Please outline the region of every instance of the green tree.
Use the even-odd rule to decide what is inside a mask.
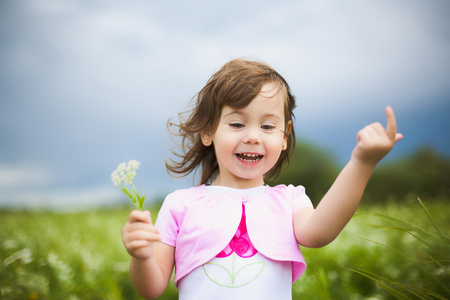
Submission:
[[[409,156],[396,161],[378,166],[368,184],[365,195],[367,201],[382,202],[391,197],[398,199],[402,199],[409,195],[413,194],[422,198],[448,198],[450,190],[450,159],[444,156],[431,147],[424,147],[419,149]]]
[[[308,195],[314,204],[317,204],[329,188],[334,181],[339,171],[339,168],[333,156],[313,145],[305,143],[297,143],[296,147],[288,164],[277,179],[268,182],[269,185],[284,184],[303,185],[306,189]]]
[[[450,194],[450,159],[429,147],[422,147],[410,155],[397,160],[380,164],[375,170],[368,184],[363,198],[365,203],[382,203],[391,198],[402,200],[408,198],[412,193],[415,197],[428,198],[448,199]],[[268,181],[269,185],[284,184],[303,185],[315,206],[331,186],[341,169],[332,155],[312,144],[298,143],[288,164],[276,180]]]

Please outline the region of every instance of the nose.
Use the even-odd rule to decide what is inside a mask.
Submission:
[[[253,144],[257,144],[261,143],[261,138],[259,128],[248,127],[245,133],[244,140],[243,138],[244,143]]]

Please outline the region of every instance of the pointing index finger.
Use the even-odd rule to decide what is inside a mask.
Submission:
[[[396,140],[397,132],[397,127],[395,115],[393,109],[389,106],[385,109],[387,120],[386,132],[388,137],[392,140]]]

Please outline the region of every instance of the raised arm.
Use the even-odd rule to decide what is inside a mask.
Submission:
[[[376,165],[384,156],[390,152],[396,142],[404,137],[397,132],[396,119],[393,111],[391,107],[386,107],[387,126],[385,130],[380,123],[371,124],[357,133],[357,143],[352,153],[350,160],[340,173],[331,187],[320,202],[316,209],[308,208],[302,208],[297,211],[294,216],[294,230],[298,243],[307,247],[321,247],[326,245],[335,239],[352,217],[358,206],[368,181]]]
[[[122,237],[124,245],[131,257],[130,266],[130,278],[137,292],[143,297],[147,299],[155,299],[161,295],[165,290],[170,280],[174,264],[174,247],[169,246],[160,242],[160,237],[157,230],[152,224],[151,215],[149,211],[144,212],[135,210],[131,212],[129,218],[122,231]]]

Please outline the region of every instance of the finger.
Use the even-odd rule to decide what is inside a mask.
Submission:
[[[394,112],[392,108],[388,106],[385,110],[387,119],[386,132],[386,133],[390,140],[397,141],[397,127],[396,120]]]
[[[368,126],[367,129],[370,133],[372,137],[377,136],[384,135],[386,134],[386,130],[385,129],[382,125],[381,123],[377,122]]]
[[[123,230],[124,233],[130,233],[140,231],[152,232],[157,233],[159,232],[157,228],[151,224],[149,224],[142,222],[135,222],[133,223],[127,223]]]
[[[361,143],[361,142],[370,137],[367,127],[363,128],[365,129],[360,130],[357,134],[357,144]]]
[[[128,221],[130,223],[139,222],[150,223],[152,222],[151,218],[151,214],[149,211],[145,211],[133,210],[130,214]]]
[[[145,222],[148,223],[153,224],[152,221],[152,219],[150,211],[146,210],[145,212],[144,210],[144,214],[145,214],[147,218]]]
[[[129,242],[127,245],[130,251],[131,250],[135,250],[140,248],[147,247],[152,244],[148,241],[144,240],[136,240]]]
[[[384,133],[385,130],[384,129],[382,125],[378,123],[375,123],[368,125],[358,132],[357,137],[357,142],[359,142],[366,139],[369,139],[379,134],[381,132],[380,131]]]
[[[153,242],[162,240],[158,232],[152,231],[154,232],[144,231],[137,231],[132,233],[128,236],[128,240],[132,241],[137,240],[144,240]]]
[[[147,232],[143,231],[140,231],[136,232],[132,232],[127,234],[123,236],[122,241],[125,246],[125,247],[129,248],[131,243],[140,241],[144,241],[147,243],[160,242],[161,238],[159,234],[157,233]]]

